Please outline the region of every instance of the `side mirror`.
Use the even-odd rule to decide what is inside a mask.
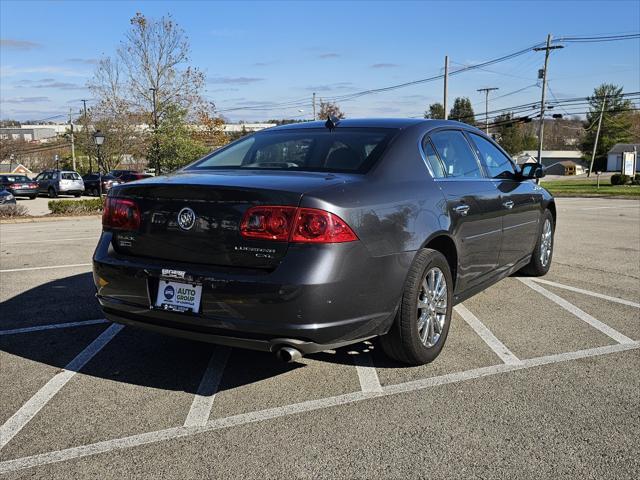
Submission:
[[[543,177],[546,175],[544,166],[541,164],[535,163],[529,163],[522,165],[520,172],[521,179],[525,180],[538,179]]]

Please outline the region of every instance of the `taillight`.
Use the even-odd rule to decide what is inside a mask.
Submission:
[[[20,188],[20,185],[18,184],[13,183],[9,185],[9,188],[12,189],[16,189]]]
[[[107,197],[104,206],[102,221],[103,227],[112,229],[134,231],[139,229],[140,225],[140,212],[136,203],[132,200],[112,197]]]
[[[263,207],[253,207],[247,210],[243,218],[240,229],[242,236],[249,238],[264,239],[280,241],[286,241],[289,239],[296,211],[296,207],[286,207],[267,206]]]
[[[348,225],[338,216],[324,210],[305,208],[299,208],[296,213],[296,220],[294,229],[292,233],[291,240],[293,242],[332,243],[350,242],[357,240],[357,237]]]
[[[242,236],[248,238],[273,240],[278,241],[289,241],[299,243],[336,243],[356,241],[357,237],[348,225],[337,215],[319,209],[276,206],[261,206],[248,209],[241,223],[240,230]]]
[[[29,186],[30,188],[34,188],[34,189],[38,187],[38,184],[36,183],[30,183]]]

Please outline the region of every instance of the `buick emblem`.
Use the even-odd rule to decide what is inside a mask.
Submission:
[[[194,212],[191,208],[185,207],[178,213],[177,222],[179,227],[183,230],[187,231],[193,228],[195,224],[196,216]]]

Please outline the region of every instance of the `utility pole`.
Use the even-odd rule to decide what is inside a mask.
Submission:
[[[316,94],[317,93],[313,92],[312,100],[313,110],[313,119],[315,122],[316,118]]]
[[[593,169],[593,166],[596,152],[600,133],[602,120],[607,98],[605,95],[603,102],[598,123],[597,131],[593,149],[592,153],[592,157],[589,170],[587,176],[589,178]]]
[[[541,155],[542,155],[544,131],[544,124],[545,102],[548,67],[548,61],[551,50],[564,48],[561,45],[551,46],[551,34],[548,34],[545,47],[534,48],[534,51],[545,51],[545,59],[543,73],[543,77],[540,112],[539,134],[538,157],[538,164],[542,163]]]
[[[485,92],[485,133],[488,134],[488,102],[489,92],[492,91],[500,89],[497,87],[488,87],[486,88],[477,89],[478,92]]]
[[[86,99],[82,99],[84,111],[84,127],[86,138],[86,147],[88,151],[90,147],[88,147],[91,143],[89,137],[89,133],[87,117]],[[92,159],[91,154],[92,153],[88,152],[89,162],[89,174],[93,173],[92,172]]]
[[[157,135],[158,125],[157,115],[156,96],[157,89],[154,87],[148,88],[152,93],[153,112],[154,134],[154,154],[156,158],[155,174],[158,176],[160,175],[160,161]]]
[[[71,143],[72,163],[73,169],[75,172],[76,168],[75,145],[74,140],[74,127],[72,119],[72,109],[70,106],[69,110],[69,114],[70,136]]]
[[[448,56],[445,56],[444,79],[444,97],[443,102],[444,116],[444,120],[448,120],[447,101],[448,80],[448,76],[449,62]]]

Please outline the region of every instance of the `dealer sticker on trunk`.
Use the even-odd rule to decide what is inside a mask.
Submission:
[[[165,280],[160,280],[158,290],[155,306],[169,310],[198,312],[201,298],[202,286]]]

